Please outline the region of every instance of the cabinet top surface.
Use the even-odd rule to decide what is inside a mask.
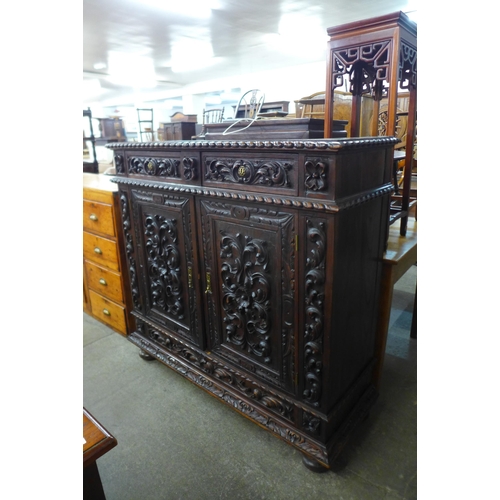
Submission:
[[[172,141],[140,142],[120,142],[110,143],[106,145],[107,148],[115,150],[151,150],[180,149],[223,150],[229,149],[266,150],[272,149],[281,150],[316,150],[336,152],[346,149],[354,149],[372,146],[391,146],[400,141],[394,137],[367,137],[340,139],[319,139],[297,140],[238,140],[236,133],[234,136],[228,136],[228,140],[194,140]]]
[[[118,190],[117,186],[111,180],[111,176],[100,174],[87,173],[83,173],[83,188],[100,190],[114,192]]]

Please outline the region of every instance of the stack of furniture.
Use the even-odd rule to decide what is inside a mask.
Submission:
[[[188,141],[138,144],[117,142],[106,146],[114,152],[122,210],[122,234],[125,241],[136,328],[127,336],[147,359],[157,359],[232,408],[304,453],[304,465],[319,472],[337,465],[340,454],[359,423],[365,419],[378,394],[373,382],[373,371],[377,363],[376,331],[382,261],[388,227],[394,138],[375,138],[323,140]]]
[[[83,174],[83,251],[84,267],[83,310],[121,334],[126,335],[133,326],[133,319],[130,315],[131,302],[124,256],[125,247],[119,222],[120,206],[117,187],[110,181],[110,177],[99,174]]]
[[[387,98],[387,117],[385,125],[385,135],[395,136],[398,117],[397,102],[399,89],[405,89],[409,94],[405,148],[404,180],[402,194],[391,207],[391,222],[401,218],[400,232],[403,236],[406,232],[410,200],[411,179],[416,133],[417,67],[417,25],[402,12],[395,13],[329,28],[327,32],[330,37],[325,100],[326,115],[325,128],[325,138],[331,137],[331,125],[334,113],[334,90],[344,86],[344,79],[347,78],[352,99],[352,106],[349,137],[359,137],[361,129],[361,111],[363,96],[369,96],[373,101],[373,118],[371,135],[375,136],[379,134],[379,113],[381,100]]]

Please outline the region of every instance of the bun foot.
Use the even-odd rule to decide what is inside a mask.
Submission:
[[[140,350],[139,353],[139,355],[143,360],[148,361],[154,361],[156,358],[152,356],[146,352],[142,350]]]
[[[327,472],[329,469],[325,467],[317,461],[316,460],[306,456],[304,456],[302,460],[305,467],[312,471],[316,473],[320,473]]]

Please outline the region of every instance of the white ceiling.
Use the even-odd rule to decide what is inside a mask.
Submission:
[[[416,0],[169,0],[83,0],[83,74],[84,106],[98,104],[102,106],[128,105],[137,100],[137,95],[143,101],[180,96],[191,86],[215,79],[323,61],[326,56],[327,27],[399,11],[407,12],[416,22]],[[124,59],[126,68],[125,72],[119,66]]]

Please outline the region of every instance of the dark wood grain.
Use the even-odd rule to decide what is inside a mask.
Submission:
[[[107,146],[123,159],[123,172],[112,179],[119,187],[122,210],[122,235],[125,242],[136,329],[127,338],[145,354],[154,357],[238,412],[296,448],[325,469],[334,467],[357,426],[364,420],[378,395],[371,378],[376,361],[375,342],[383,253],[386,241],[392,180],[393,148],[397,138],[265,141],[260,140],[200,141],[177,141],[158,143],[118,143]],[[196,170],[195,176],[184,176],[183,166]],[[169,170],[158,165],[178,165],[175,175]]]

